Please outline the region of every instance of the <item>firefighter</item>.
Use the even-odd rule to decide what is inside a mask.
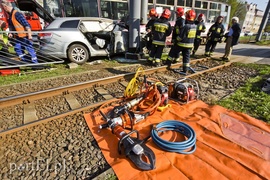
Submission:
[[[146,30],[147,34],[146,36],[147,40],[146,45],[147,50],[150,51],[152,43],[152,35],[151,30],[158,16],[156,11],[155,8],[153,8],[149,10],[149,15],[150,19],[146,25]]]
[[[225,29],[223,23],[222,25],[223,17],[224,16],[218,16],[217,20],[216,21],[210,28],[207,34],[207,42],[205,48],[205,56],[209,57],[212,56],[216,46],[218,42],[222,42],[222,39],[224,35]]]
[[[161,56],[165,45],[166,37],[170,35],[172,31],[172,29],[171,25],[168,21],[171,15],[171,11],[169,9],[165,9],[161,15],[161,17],[155,21],[151,31],[153,35],[153,39],[148,61],[155,66],[161,66]]]
[[[183,65],[182,67],[183,69],[181,73],[186,74],[187,72],[190,68],[190,53],[193,47],[194,41],[196,34],[196,26],[194,23],[196,16],[196,14],[194,10],[188,10],[185,14],[185,24],[184,26],[180,31],[179,35],[177,35],[176,40],[176,44],[177,44],[176,48],[176,52],[182,52],[183,60]]]
[[[179,60],[180,54],[178,50],[177,52],[178,47],[177,49],[178,44],[177,46],[176,41],[176,37],[180,34],[180,30],[184,27],[185,23],[185,19],[182,17],[184,14],[184,9],[182,7],[178,7],[176,11],[177,19],[175,23],[175,24],[172,35],[172,46],[168,55],[168,57],[165,63],[168,67],[170,67],[172,63],[176,63],[180,61]]]
[[[22,61],[27,61],[26,55],[23,50],[24,48],[30,54],[31,58],[31,62],[36,63],[38,63],[36,53],[33,47],[32,36],[31,28],[29,24],[22,13],[19,12],[13,8],[11,3],[6,1],[2,1],[2,5],[5,11],[9,13],[9,17],[11,17],[8,19],[9,25],[9,30],[17,32],[13,34],[8,34],[9,38],[14,38],[15,42],[15,44],[14,48],[16,53]]]
[[[201,43],[201,33],[206,31],[206,27],[204,23],[204,14],[200,13],[202,14],[199,14],[196,21],[195,20],[195,25],[197,25],[196,36],[194,42],[194,47],[192,52],[192,56],[194,57],[196,52],[198,49]]]

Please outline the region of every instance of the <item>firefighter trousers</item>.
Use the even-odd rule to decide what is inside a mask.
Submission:
[[[164,45],[160,45],[152,44],[151,49],[149,56],[149,60],[153,61],[155,60],[160,61],[164,47]]]
[[[214,41],[208,40],[206,45],[205,48],[205,53],[210,53],[214,52],[217,44],[217,41]]]
[[[170,50],[168,56],[168,60],[173,61],[178,61],[178,60],[180,56],[180,52],[178,48],[180,46],[176,45],[173,45]]]
[[[175,50],[177,50],[175,51],[179,53],[182,52],[183,60],[183,71],[186,72],[187,72],[187,71],[190,66],[190,56],[191,48],[182,47],[178,46],[177,45]]]
[[[200,38],[196,38],[195,37],[194,42],[193,54],[195,54],[195,53],[198,49],[201,43],[201,39]]]

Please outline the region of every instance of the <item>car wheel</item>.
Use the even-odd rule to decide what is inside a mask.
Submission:
[[[89,57],[89,53],[87,49],[88,48],[86,48],[82,45],[78,44],[74,44],[70,46],[68,50],[68,59],[72,62],[79,64],[83,64],[88,61]]]

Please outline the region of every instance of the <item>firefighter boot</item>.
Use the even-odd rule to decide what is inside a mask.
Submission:
[[[188,67],[184,66],[183,65],[183,70],[179,72],[181,75],[187,75],[187,73]],[[181,68],[181,67],[180,66],[180,68]]]
[[[166,64],[169,68],[171,66],[172,62],[171,60],[167,59],[164,63],[165,66]]]
[[[156,67],[162,66],[161,65],[161,60],[159,59],[155,59],[157,60],[153,61],[153,65]]]
[[[205,52],[205,54],[203,54],[207,57],[210,57],[210,52]]]

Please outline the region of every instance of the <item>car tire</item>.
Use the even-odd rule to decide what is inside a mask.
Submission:
[[[68,59],[72,62],[73,62],[77,64],[83,64],[88,61],[89,57],[89,53],[87,48],[84,46],[80,44],[74,44],[70,46],[68,50]]]

